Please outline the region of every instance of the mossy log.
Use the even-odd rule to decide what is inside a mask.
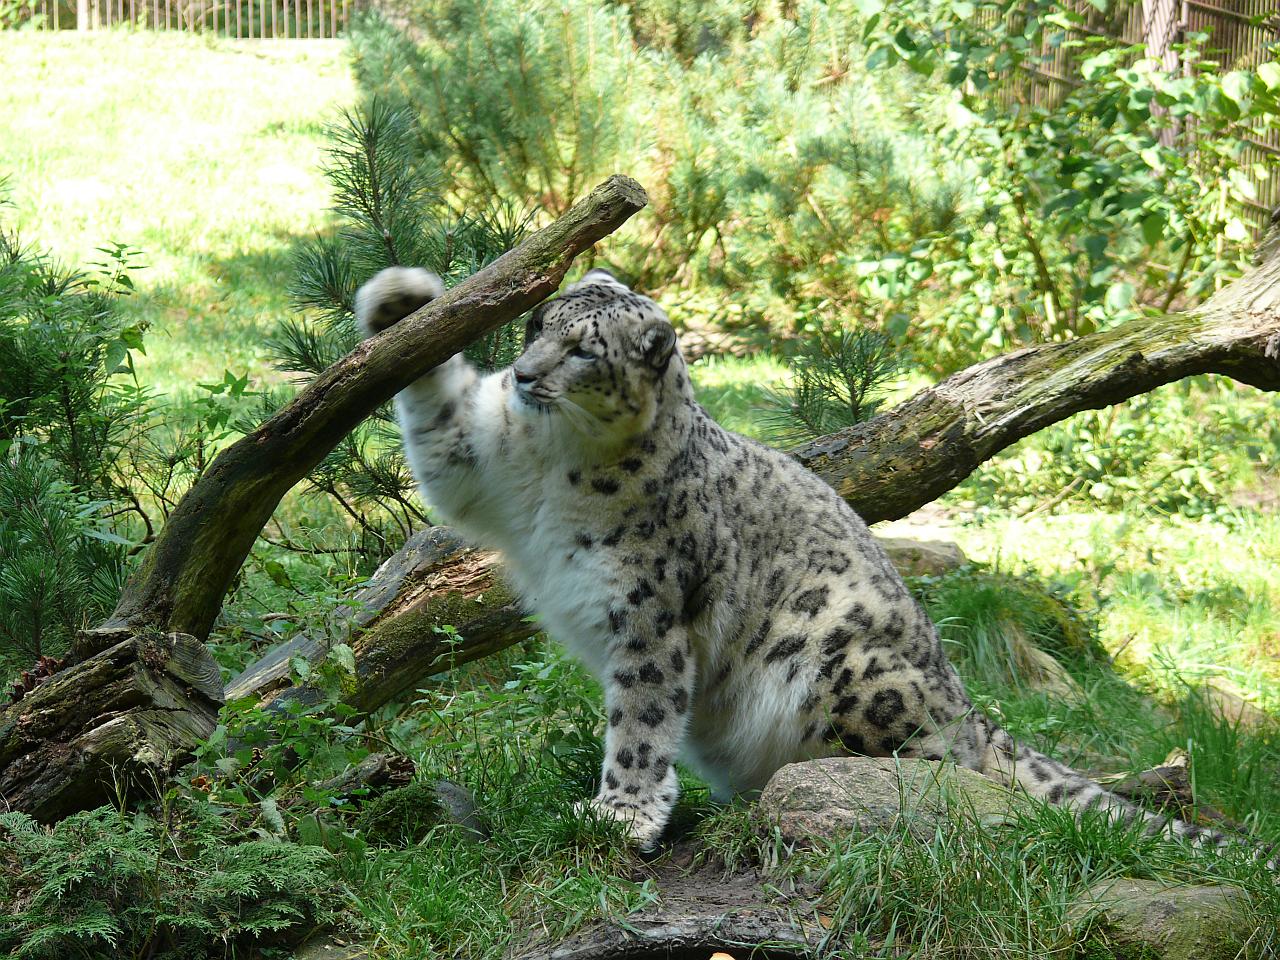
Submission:
[[[223,698],[220,671],[202,641],[187,634],[132,636],[44,681],[0,715],[0,807],[22,810],[43,821],[53,821],[72,812],[105,803],[140,784],[145,789],[164,782],[173,769],[189,757],[192,746],[213,733]]]
[[[430,528],[416,533],[397,554],[388,560],[354,598],[348,614],[336,621],[329,635],[304,635],[278,646],[230,682],[226,692],[228,700],[257,695],[265,705],[282,706],[290,701],[313,702],[321,695],[312,688],[289,686],[289,662],[296,656],[310,661],[321,657],[334,643],[347,642],[355,653],[356,675],[346,701],[365,713],[412,692],[428,676],[500,650],[537,632],[508,588],[501,581],[497,555],[470,548],[447,528]]]
[[[282,497],[328,454],[356,425],[402,388],[479,337],[513,319],[556,291],[574,257],[614,230],[648,202],[643,189],[632,179],[614,175],[552,224],[388,330],[364,342],[314,380],[272,418],[220,453],[178,504],[125,589],[103,632],[86,634],[76,656],[91,654],[96,639],[110,640],[115,629],[177,631],[206,639],[236,573]]]
[[[877,417],[811,443],[794,452],[797,459],[836,489],[869,522],[899,518],[941,496],[1010,444],[1076,413],[1120,402],[1179,379],[1205,373],[1222,374],[1267,391],[1280,390],[1280,253],[1268,248],[1266,260],[1193,311],[1139,319],[1074,340],[1031,347],[976,364],[924,390]]]

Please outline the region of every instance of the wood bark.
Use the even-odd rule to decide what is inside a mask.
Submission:
[[[292,701],[316,702],[322,695],[312,688],[289,686],[290,661],[295,657],[311,660],[320,658],[334,643],[345,642],[353,648],[356,664],[355,684],[346,701],[364,713],[411,693],[429,676],[498,651],[537,632],[501,578],[497,555],[469,547],[447,528],[430,528],[417,532],[396,555],[383,564],[367,586],[356,594],[349,612],[336,621],[328,635],[302,635],[275,648],[227,684],[227,700],[258,696],[264,705],[283,706]],[[447,626],[456,629],[456,635],[442,630]]]
[[[869,522],[898,519],[948,491],[980,464],[1019,439],[1082,410],[1106,406],[1192,374],[1221,373],[1265,390],[1280,390],[1280,252],[1274,252],[1261,265],[1188,314],[1141,319],[1072,341],[1031,347],[967,368],[869,421],[810,444],[795,452],[798,459],[828,482]],[[313,697],[312,691],[286,689],[289,657],[313,655],[327,644],[349,639],[357,655],[357,689],[351,701],[367,712],[413,689],[434,672],[485,656],[530,634],[520,607],[503,591],[500,602],[470,606],[467,601],[501,588],[496,556],[470,551],[442,530],[420,535],[435,545],[426,553],[418,537],[380,571],[364,594],[377,598],[370,618],[343,624],[334,637],[293,640],[234,680],[228,696],[258,695],[269,701]],[[435,628],[454,626],[462,641],[445,645]]]
[[[188,634],[132,637],[48,678],[0,716],[0,804],[48,821],[107,802],[138,785],[148,788],[164,783],[171,771],[188,758],[193,745],[213,734],[223,700],[220,671],[202,642]]]
[[[648,201],[641,186],[627,177],[613,176],[548,227],[396,325],[362,344],[311,382],[300,394],[261,426],[223,451],[181,500],[126,587],[115,610],[101,630],[87,632],[73,653],[78,659],[120,638],[121,630],[178,631],[206,639],[234,577],[281,498],[367,415],[405,386],[483,334],[511,320],[555,292],[574,257],[617,228]]]

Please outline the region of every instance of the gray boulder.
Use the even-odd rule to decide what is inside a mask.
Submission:
[[[922,840],[932,835],[938,822],[964,817],[981,824],[1001,823],[1033,801],[974,772],[948,763],[914,759],[834,757],[787,765],[779,770],[765,787],[756,808],[757,821],[768,828],[778,826],[784,838],[801,846],[863,833],[894,830],[903,825]]]
[[[922,540],[894,537],[877,536],[877,540],[901,576],[937,576],[963,566],[968,561],[958,544],[950,541]]]

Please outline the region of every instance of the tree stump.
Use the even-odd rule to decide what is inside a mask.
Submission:
[[[215,728],[224,693],[218,668],[202,641],[185,633],[133,635],[76,665],[55,674],[0,712],[0,804],[48,822],[141,789],[155,789]]]

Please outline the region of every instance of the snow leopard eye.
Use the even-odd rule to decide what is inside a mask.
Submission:
[[[570,357],[587,360],[593,360],[597,358],[595,354],[586,349],[581,344],[577,344],[569,352]]]

